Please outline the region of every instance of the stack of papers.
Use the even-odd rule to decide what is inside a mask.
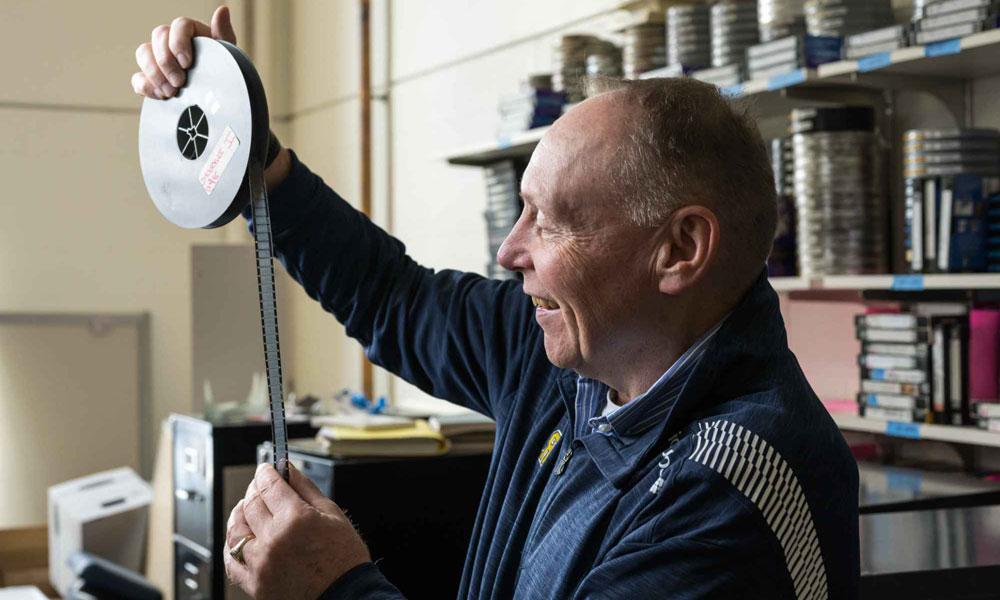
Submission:
[[[448,439],[454,452],[488,452],[492,450],[495,436],[495,423],[490,419],[477,413],[469,411],[465,413],[436,415],[429,418],[430,427]]]
[[[354,415],[313,418],[313,425],[318,427],[317,440],[329,455],[341,457],[398,457],[433,456],[446,453],[451,445],[445,436],[431,428],[427,421],[381,415],[368,415],[361,413]]]

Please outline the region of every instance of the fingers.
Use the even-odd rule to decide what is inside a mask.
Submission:
[[[289,484],[302,499],[321,512],[326,513],[333,512],[337,510],[335,503],[322,493],[319,489],[310,479],[289,463]]]
[[[284,481],[272,465],[264,463],[258,466],[254,479],[254,483],[259,491],[261,497],[269,510],[273,514],[284,514],[304,506],[304,501],[288,483]]]
[[[230,515],[227,523],[226,540],[226,544],[231,548],[243,537],[253,532],[245,517],[243,509],[245,499],[241,499],[234,508]]]
[[[131,78],[131,84],[135,93],[144,96],[153,97],[159,99],[163,98],[161,92],[150,83],[142,72],[135,72]]]
[[[156,62],[152,49],[151,44],[147,42],[139,46],[136,51],[136,61],[147,80],[152,87],[159,91],[161,97],[168,97],[173,94],[174,88],[167,81]]]
[[[133,89],[137,94],[162,99],[172,97],[186,81],[185,70],[193,66],[194,58],[192,39],[197,36],[209,36],[236,44],[236,35],[231,20],[231,15],[227,7],[221,5],[214,13],[210,25],[185,17],[176,18],[170,25],[160,25],[152,31],[150,42],[140,45],[136,51],[136,61],[141,70],[140,74],[133,75],[131,81]]]
[[[220,6],[216,10],[213,15],[211,22],[211,36],[216,39],[220,39],[236,45],[237,41],[235,31],[231,22],[231,16],[228,7],[224,6]]]
[[[175,90],[183,85],[185,78],[183,71],[169,46],[169,38],[170,28],[162,24],[153,30],[151,45],[155,60],[160,71]]]
[[[168,45],[171,52],[176,58],[179,65],[182,69],[188,69],[193,63],[193,53],[192,38],[198,36],[211,36],[211,30],[207,24],[185,17],[178,17],[171,22]]]
[[[249,525],[251,530],[257,533],[265,533],[270,531],[273,515],[261,495],[255,481],[251,481],[244,499],[242,509],[244,517]]]
[[[242,586],[246,583],[250,558],[253,554],[252,546],[256,540],[247,541],[243,547],[244,565],[230,556],[230,551],[246,536],[252,533],[251,527],[246,520],[243,510],[245,499],[241,499],[236,505],[229,516],[223,554],[225,568],[227,575],[234,584]]]

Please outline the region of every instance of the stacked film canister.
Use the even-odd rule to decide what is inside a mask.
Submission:
[[[710,11],[711,49],[711,67],[723,67],[731,65],[739,65],[745,68],[745,56],[747,48],[760,42],[756,1],[733,1],[729,0],[712,5]]]
[[[707,4],[692,3],[672,5],[667,8],[666,21],[667,64],[680,67],[685,72],[711,66],[711,51],[710,8]]]
[[[804,0],[758,0],[757,7],[760,42],[767,42],[789,36],[799,36],[806,32],[804,5]]]
[[[663,22],[652,21],[627,27],[622,33],[623,72],[626,79],[636,79],[643,73],[664,67],[666,63],[666,42]]]
[[[905,132],[903,139],[903,166],[905,198],[904,244],[908,266],[912,272],[965,272],[1000,271],[1000,212],[993,207],[1000,184],[1000,131],[993,129],[916,129]]]
[[[843,55],[845,59],[851,60],[874,54],[893,51],[907,46],[909,38],[908,28],[902,25],[892,25],[868,31],[849,35],[844,38]]]
[[[769,149],[775,185],[777,208],[777,217],[776,230],[771,252],[767,261],[767,270],[770,277],[796,276],[797,252],[795,220],[794,171],[794,160],[790,137],[770,139]]]
[[[600,40],[594,36],[588,35],[564,35],[554,50],[553,61],[553,89],[557,92],[564,92],[568,103],[576,103],[585,99],[585,81],[587,62],[587,57],[593,47],[600,44]]]
[[[594,93],[594,81],[602,77],[613,78],[621,78],[623,73],[622,54],[621,49],[610,41],[600,40],[589,49],[586,59],[586,76],[587,80],[585,92],[588,97]]]
[[[856,33],[872,31],[891,25],[895,21],[890,0],[807,0],[804,7],[807,31],[810,35],[843,37]]]
[[[884,273],[888,271],[887,207],[883,173],[883,157],[874,130],[874,110],[870,107],[793,109],[791,121],[797,229],[800,275],[807,276]]]
[[[913,43],[920,45],[966,36],[987,29],[991,29],[997,26],[1000,4],[995,0],[943,0],[914,2],[913,25]]]
[[[515,224],[521,212],[521,202],[519,196],[519,173],[513,161],[502,161],[487,165],[483,169],[487,191],[487,203],[484,215],[487,227],[487,233],[489,260],[486,266],[487,277],[495,279],[514,279],[514,274],[501,266],[495,259],[500,246]]]
[[[767,78],[803,68],[814,68],[823,63],[839,60],[841,54],[842,40],[837,37],[825,37],[805,35],[795,35],[757,44],[747,49],[747,70],[751,79]]]

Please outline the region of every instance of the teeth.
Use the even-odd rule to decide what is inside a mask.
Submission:
[[[550,310],[554,310],[559,308],[558,304],[552,301],[532,296],[532,301],[534,306]]]

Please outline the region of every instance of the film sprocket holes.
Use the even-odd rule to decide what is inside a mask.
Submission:
[[[140,116],[139,141],[140,165],[147,190],[157,209],[173,224],[187,228],[213,228],[227,224],[248,206],[252,208],[265,366],[269,394],[274,446],[273,461],[279,473],[287,480],[287,433],[285,424],[270,223],[264,179],[264,167],[269,141],[269,119],[266,97],[259,77],[250,59],[237,47],[223,41],[196,36],[193,41],[194,64],[187,72],[187,81],[174,97],[164,100],[145,98]]]

